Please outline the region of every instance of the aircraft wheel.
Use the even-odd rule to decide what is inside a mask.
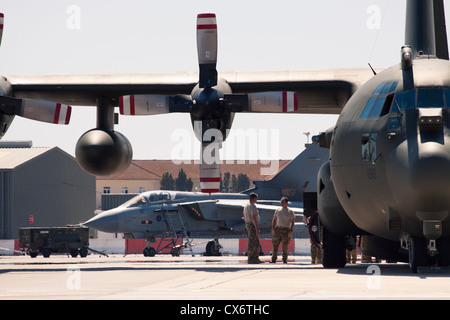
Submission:
[[[418,266],[424,266],[428,265],[427,247],[427,243],[425,238],[421,238],[413,236],[411,236],[409,243],[409,264],[410,268],[413,273],[418,273]]]
[[[51,249],[49,248],[43,248],[42,250],[42,254],[44,258],[49,258],[51,254]]]
[[[445,237],[447,238],[439,238],[436,242],[437,248],[439,253],[437,257],[438,257],[438,262],[440,266],[450,266],[450,237]]]
[[[78,249],[73,249],[70,251],[70,255],[74,258],[76,258],[78,255]]]
[[[85,247],[83,247],[79,249],[80,258],[81,257],[83,258],[86,257],[88,253],[88,249]]]
[[[211,241],[207,243],[206,248],[206,256],[219,256],[221,255],[220,251],[221,247],[217,242],[217,246],[215,242],[216,241]]]
[[[156,252],[156,250],[154,248],[150,247],[145,247],[143,251],[143,255],[147,257],[151,257],[155,256]]]
[[[345,237],[343,236],[336,235],[329,231],[325,228],[323,228],[323,240],[322,259],[322,263],[325,268],[343,268],[346,264],[346,256]]]

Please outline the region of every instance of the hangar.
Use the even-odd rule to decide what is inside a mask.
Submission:
[[[96,197],[95,187],[96,181],[95,177],[83,171],[72,156],[57,147],[33,147],[31,141],[19,142],[6,142],[0,142],[0,239],[13,239],[18,237],[18,229],[22,227],[40,227],[44,226],[59,227],[69,224],[75,224],[88,220],[94,214]]]

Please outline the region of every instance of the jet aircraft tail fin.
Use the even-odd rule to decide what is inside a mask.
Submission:
[[[254,192],[258,194],[258,198],[263,199],[278,200],[285,195],[290,201],[303,202],[303,192],[308,191],[313,192],[317,191],[317,175],[320,168],[329,158],[329,149],[321,148],[316,144],[307,144],[306,149],[275,175],[271,179],[267,180],[254,181],[255,187],[245,191],[247,194]]]
[[[405,44],[411,47],[413,56],[424,55],[436,56],[441,59],[449,59],[447,36],[446,32],[444,8],[443,0],[408,0],[407,4],[406,13],[405,40]]]

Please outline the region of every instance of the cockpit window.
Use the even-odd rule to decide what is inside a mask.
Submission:
[[[408,90],[410,91],[405,91],[397,93],[395,97],[394,102],[392,109],[393,112],[397,112],[400,110],[404,110],[414,108],[415,104],[415,98],[416,90]]]
[[[166,192],[152,192],[149,197],[149,201],[152,202],[166,201],[171,199],[170,194]]]
[[[450,106],[450,89],[436,88],[420,88],[396,93],[394,101],[392,108],[392,112],[396,112],[415,108],[441,108]]]
[[[133,198],[121,205],[123,207],[131,208],[132,207],[139,207],[147,203],[147,199],[142,195],[139,195]]]
[[[442,88],[426,88],[422,89],[419,89],[417,95],[417,107],[420,108],[440,108],[444,107],[444,103],[443,94]]]
[[[135,207],[139,207],[145,204],[150,203],[154,203],[166,201],[171,200],[171,198],[170,193],[166,192],[151,192],[150,195],[145,196],[142,194],[137,196],[133,198],[121,205],[121,207],[125,207],[130,208]]]
[[[375,118],[386,114],[390,108],[392,101],[392,96],[396,89],[399,82],[383,82],[374,90],[372,94],[369,98],[363,111],[361,114],[360,118]]]
[[[444,89],[444,93],[446,104],[449,108],[450,106],[450,89],[446,88]]]

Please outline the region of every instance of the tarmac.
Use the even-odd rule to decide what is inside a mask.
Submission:
[[[310,256],[290,256],[286,265],[279,260],[276,264],[269,263],[270,256],[260,257],[266,263],[258,264],[247,264],[245,256],[206,257],[199,255],[193,256],[186,254],[176,257],[168,255],[157,255],[153,257],[145,257],[141,255],[115,255],[105,256],[92,254],[85,258],[74,258],[64,255],[53,255],[49,258],[22,256],[0,256],[0,300],[154,300],[203,301],[209,300],[224,301],[312,300],[415,300],[445,300],[450,298],[450,274],[446,271],[426,270],[418,274],[412,274],[407,264],[400,263],[396,264],[385,263],[377,264],[350,264],[340,269],[324,269],[320,264],[310,264]]]

